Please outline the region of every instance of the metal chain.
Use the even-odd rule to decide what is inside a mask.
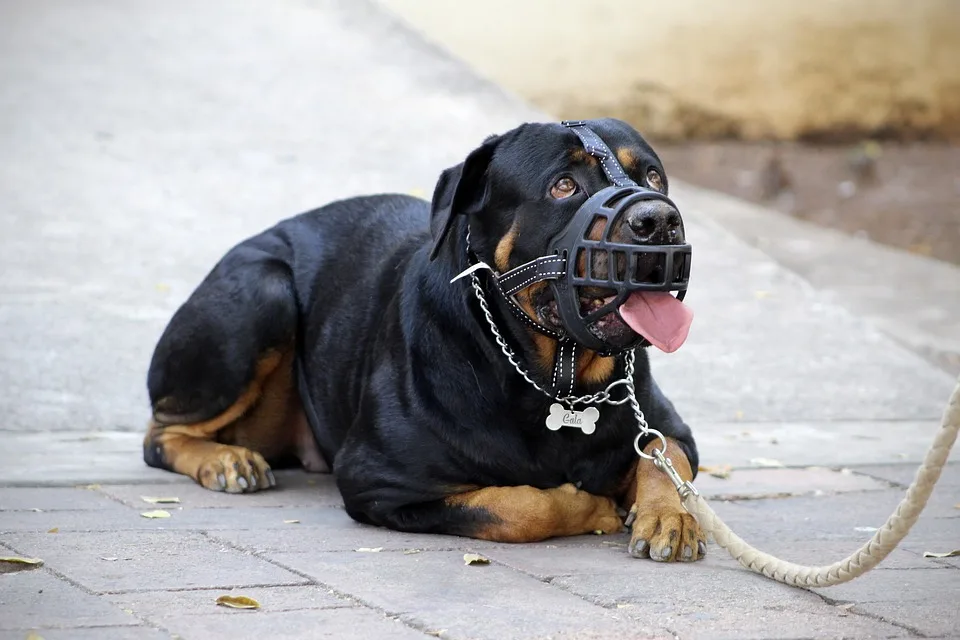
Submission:
[[[611,383],[603,390],[589,395],[556,397],[544,389],[533,379],[518,361],[515,354],[499,331],[488,304],[478,274],[474,272],[470,274],[472,287],[495,340],[508,360],[523,379],[543,394],[571,408],[575,404],[608,404],[617,406],[629,403],[637,423],[639,432],[634,441],[634,447],[639,457],[655,460],[658,464],[663,460],[667,445],[665,437],[657,430],[650,428],[640,407],[636,395],[634,380],[635,364],[635,353],[632,349],[624,355],[625,367],[624,377]],[[661,447],[651,455],[643,451],[640,445],[641,440],[650,436],[660,439]],[[623,385],[627,391],[625,397],[618,400],[612,398],[612,390]],[[467,252],[469,256],[470,244],[470,234],[468,226],[466,237]]]

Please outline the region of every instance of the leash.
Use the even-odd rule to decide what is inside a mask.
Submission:
[[[744,567],[779,582],[796,587],[828,587],[850,581],[873,569],[895,549],[919,518],[929,499],[960,431],[960,379],[949,400],[942,417],[941,426],[925,458],[905,496],[883,526],[879,528],[870,540],[844,559],[827,566],[804,566],[780,559],[754,548],[734,533],[713,510],[691,482],[683,480],[666,454],[666,439],[658,430],[649,427],[637,400],[633,380],[634,350],[625,353],[625,376],[598,393],[586,396],[555,397],[535,382],[521,365],[498,329],[494,320],[475,269],[469,272],[472,287],[492,334],[503,353],[519,374],[536,389],[564,404],[600,404],[621,405],[629,402],[639,430],[633,445],[639,457],[652,460],[656,468],[665,473],[677,489],[684,507],[713,539]],[[652,437],[659,439],[661,447],[649,454],[642,450],[641,439]],[[615,400],[611,394],[617,386],[625,386],[626,396]]]
[[[660,451],[654,452],[655,466],[668,475],[678,490],[684,508],[695,517],[706,533],[713,535],[715,541],[742,565],[750,570],[787,585],[802,587],[826,587],[841,584],[857,578],[875,567],[899,544],[919,518],[939,478],[960,429],[960,378],[943,413],[941,425],[924,459],[904,497],[883,526],[879,528],[870,540],[846,558],[827,566],[805,566],[782,560],[753,547],[736,535],[719,517],[690,483],[683,481]]]

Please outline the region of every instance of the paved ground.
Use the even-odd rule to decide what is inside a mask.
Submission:
[[[624,536],[587,537],[530,545],[494,545],[453,538],[400,535],[355,524],[346,517],[328,476],[282,473],[280,489],[255,496],[220,496],[142,465],[138,448],[145,417],[144,369],[163,324],[217,257],[233,243],[283,217],[336,197],[382,189],[428,194],[440,169],[457,162],[486,135],[527,120],[546,118],[451,61],[365,1],[235,1],[9,0],[0,9],[0,279],[0,438],[0,554],[40,557],[44,566],[0,575],[0,638],[26,638],[32,629],[43,638],[284,637],[679,637],[683,638],[960,637],[960,559],[924,559],[923,552],[960,548],[960,465],[950,466],[917,528],[881,568],[856,582],[812,593],[780,586],[736,567],[713,546],[707,561],[691,566],[663,566],[626,557]],[[747,539],[797,562],[827,563],[856,548],[895,506],[928,444],[953,385],[952,376],[891,338],[888,330],[773,258],[750,236],[763,216],[717,194],[680,185],[675,190],[697,252],[696,285],[687,298],[698,313],[689,342],[678,354],[653,358],[660,382],[696,430],[706,465],[734,465],[730,478],[698,481],[730,524]],[[245,594],[262,602],[259,612],[216,607],[218,595]],[[143,496],[175,496],[168,519],[147,519]],[[941,318],[957,317],[958,297],[928,298]],[[930,285],[956,292],[958,272],[947,269]],[[464,566],[466,551],[482,553],[491,565]],[[917,284],[879,279],[876,291]],[[853,252],[840,269],[865,269]],[[877,304],[875,317],[903,315]]]

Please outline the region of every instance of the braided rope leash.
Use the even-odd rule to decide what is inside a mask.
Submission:
[[[826,566],[804,566],[782,560],[754,548],[731,531],[690,484],[675,481],[686,511],[694,515],[706,533],[712,534],[718,545],[725,549],[744,567],[782,583],[799,587],[828,587],[853,580],[878,565],[906,536],[921,514],[938,480],[960,429],[960,378],[944,410],[941,426],[934,439],[933,443],[906,494],[886,522],[866,544],[843,560]]]

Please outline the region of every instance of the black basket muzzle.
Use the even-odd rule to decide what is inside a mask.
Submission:
[[[683,300],[689,282],[692,252],[690,244],[675,244],[655,245],[617,242],[610,239],[617,227],[625,224],[631,207],[644,200],[658,200],[666,203],[676,210],[674,203],[666,196],[654,190],[634,185],[607,187],[587,199],[579,208],[566,227],[551,240],[549,247],[553,254],[563,259],[563,275],[550,280],[561,321],[569,336],[584,347],[601,352],[621,351],[637,347],[645,340],[641,337],[624,346],[611,345],[590,331],[590,326],[610,313],[617,313],[621,305],[635,292],[656,291],[676,292],[679,299]],[[605,301],[600,307],[583,308],[586,288],[600,289]],[[588,234],[598,221],[605,222],[599,239],[591,239]],[[683,233],[682,220],[678,232]]]

